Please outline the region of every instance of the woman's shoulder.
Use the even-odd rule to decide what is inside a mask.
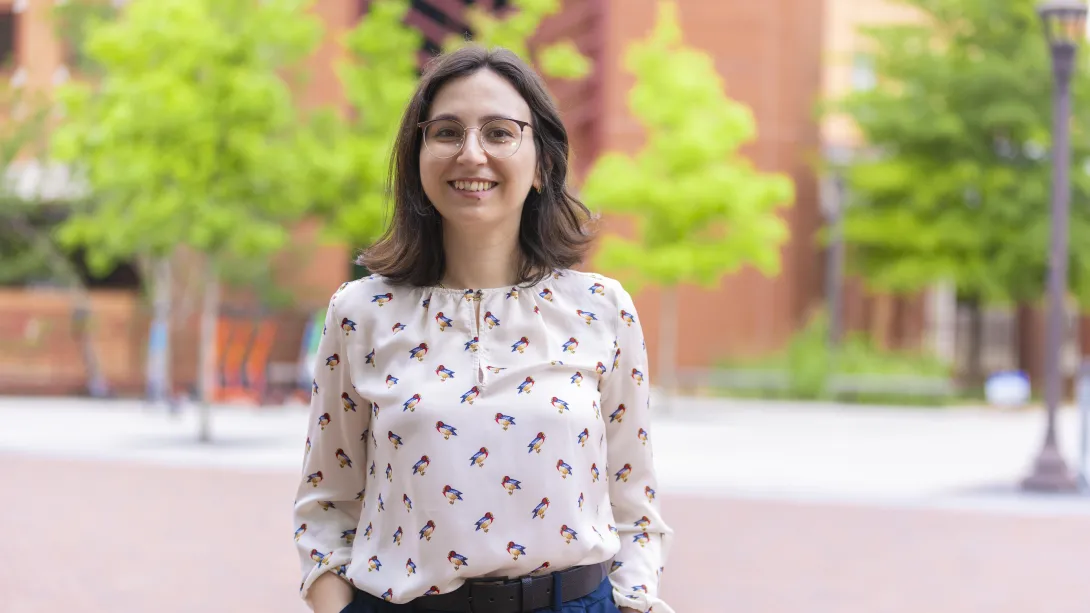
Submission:
[[[621,282],[613,278],[594,272],[566,269],[552,271],[550,278],[555,287],[553,291],[559,291],[567,295],[581,295],[603,298],[614,304],[620,304],[627,300],[628,294]]]
[[[405,306],[401,304],[411,300],[415,294],[413,290],[419,289],[409,286],[398,286],[390,283],[388,279],[377,273],[351,281],[345,282],[336,290],[331,298],[331,305],[335,306],[338,312],[345,310],[356,310],[368,304],[376,304],[384,307]]]

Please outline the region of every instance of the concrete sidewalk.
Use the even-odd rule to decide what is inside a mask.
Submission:
[[[910,410],[684,400],[673,415],[659,415],[653,430],[663,512],[677,537],[662,579],[662,596],[680,613],[1028,613],[1083,613],[1090,609],[1083,562],[1090,544],[1090,503],[1080,498],[1028,496],[1013,489],[1038,447],[1043,421],[1040,414],[960,410]],[[0,550],[8,560],[36,560],[57,552],[60,565],[0,564],[0,610],[4,613],[238,613],[306,613],[297,593],[299,568],[293,545],[291,513],[308,417],[305,407],[216,408],[213,444],[196,443],[196,417],[190,409],[176,417],[138,403],[0,398],[0,490],[12,493],[10,504],[0,505],[0,523],[11,527]],[[1067,412],[1062,423],[1066,451],[1072,451],[1077,416]]]
[[[987,409],[907,409],[686,398],[677,400],[675,412],[657,415],[653,438],[662,491],[701,496],[994,510],[1027,513],[1090,513],[1090,499],[1078,497],[1032,496],[1015,491],[1017,482],[1025,474],[1041,442],[1044,420],[1040,411],[1004,412]],[[62,459],[99,459],[285,473],[299,470],[308,417],[306,407],[213,407],[213,444],[196,443],[197,415],[192,406],[173,416],[161,407],[148,407],[139,401],[0,397],[0,451]],[[1077,448],[1078,414],[1067,409],[1060,418],[1061,448],[1072,462]]]
[[[1090,515],[1047,516],[711,498],[662,493],[663,514],[676,536],[662,579],[661,595],[679,613],[1084,613],[1090,608],[1083,563],[1090,545]],[[298,473],[250,472],[194,467],[165,468],[151,464],[105,460],[74,461],[0,452],[0,490],[13,493],[11,504],[0,505],[0,524],[11,526],[0,548],[5,560],[36,560],[51,554],[60,561],[48,567],[24,563],[0,564],[0,611],[6,613],[305,613],[309,610],[298,597],[299,563],[293,547],[291,509]]]

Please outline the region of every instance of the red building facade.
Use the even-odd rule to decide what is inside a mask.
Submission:
[[[788,173],[796,185],[795,203],[783,213],[793,236],[782,252],[782,274],[769,279],[750,269],[725,279],[716,290],[680,288],[679,366],[705,368],[726,357],[769,351],[782,346],[822,297],[822,253],[815,239],[821,221],[813,163],[820,150],[820,132],[814,109],[822,92],[823,1],[772,0],[767,2],[676,0],[687,43],[708,53],[725,81],[727,93],[753,109],[760,137],[744,151],[760,170]],[[623,70],[625,49],[651,31],[656,13],[656,0],[563,0],[563,11],[542,25],[536,43],[570,37],[594,63],[593,75],[577,83],[550,82],[572,139],[576,184],[597,155],[609,150],[634,151],[643,145],[643,131],[628,109],[626,96],[634,78]],[[352,255],[359,246],[319,244],[317,222],[307,222],[294,229],[296,244],[314,244],[309,260],[277,263],[277,280],[295,296],[300,312],[282,316],[283,330],[272,349],[273,361],[293,360],[298,353],[304,311],[324,306],[331,292],[350,275]],[[0,13],[10,12],[14,20],[14,64],[24,83],[45,89],[64,75],[64,54],[48,20],[48,3],[0,0]],[[131,292],[128,306],[118,306],[118,296],[110,296],[111,311],[95,333],[96,343],[117,389],[134,393],[142,389],[143,351],[146,344],[146,311],[137,292]],[[366,11],[367,0],[316,0],[313,10],[324,21],[327,36],[309,62],[311,79],[299,98],[307,106],[345,104],[335,67],[345,57],[340,42]],[[408,21],[429,39],[422,55],[435,50],[445,35],[465,28],[465,9],[472,4],[501,11],[510,9],[506,0],[415,0]],[[0,391],[37,391],[46,379],[50,393],[77,392],[82,384],[74,368],[62,377],[58,371],[36,383],[10,374],[28,367],[6,362],[0,354]],[[187,388],[196,377],[196,350],[191,321],[178,322],[174,331],[174,382]],[[647,334],[649,349],[654,356],[659,316],[657,293],[651,288],[636,297]],[[44,298],[8,290],[0,295],[0,312],[27,314]],[[73,346],[59,335],[55,343],[37,343],[58,354],[37,356],[42,365],[71,360]],[[625,219],[607,219],[603,231],[625,233],[629,227]],[[64,328],[63,300],[57,299],[57,331]]]
[[[782,345],[822,296],[822,255],[815,236],[821,222],[812,163],[820,148],[820,134],[814,110],[822,88],[822,2],[751,3],[680,0],[678,4],[682,26],[688,43],[710,54],[725,81],[728,94],[753,108],[760,136],[745,151],[759,169],[790,174],[796,186],[795,204],[784,212],[793,236],[783,251],[783,274],[771,280],[750,269],[725,280],[714,292],[685,287],[681,291],[680,365],[703,368],[728,355],[767,351]],[[583,53],[594,59],[594,74],[580,83],[551,82],[550,86],[561,107],[572,138],[576,182],[598,153],[610,150],[635,151],[643,144],[642,130],[628,110],[626,96],[634,78],[622,69],[626,47],[650,33],[656,13],[656,0],[565,0],[563,12],[545,22],[537,39],[541,43],[563,37],[572,38]],[[322,0],[317,5],[332,34],[313,60],[314,88],[306,94],[311,101],[326,103],[340,99],[339,87],[329,66],[339,57],[334,34],[351,28],[360,14],[359,0]],[[409,21],[434,41],[464,21],[465,0],[417,0]],[[637,298],[652,345],[658,322],[658,298],[651,289]],[[307,292],[340,284],[331,270],[322,279],[315,270],[306,283]],[[604,231],[626,232],[625,219],[608,219]],[[506,2],[476,2],[504,10]],[[707,322],[713,322],[714,337],[709,339]],[[313,305],[325,298],[316,291]],[[305,237],[313,229],[302,228]]]

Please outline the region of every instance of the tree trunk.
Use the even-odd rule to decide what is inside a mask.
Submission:
[[[890,339],[892,330],[894,299],[891,294],[879,293],[873,296],[873,309],[871,323],[871,339],[876,347],[885,350],[891,347]]]
[[[149,337],[148,355],[146,367],[147,396],[149,401],[155,403],[166,402],[173,409],[171,354],[171,305],[173,277],[169,258],[163,257],[155,260],[151,268],[151,285],[153,293],[153,315]]]
[[[211,404],[214,400],[215,382],[218,358],[216,344],[220,296],[219,280],[214,261],[205,263],[205,278],[200,328],[199,362],[198,375],[199,394],[198,411],[199,429],[198,438],[201,443],[211,442]]]
[[[928,292],[927,321],[930,352],[946,364],[951,365],[956,363],[956,342],[957,308],[956,292],[953,284],[947,281],[936,283]]]
[[[111,392],[109,385],[100,367],[94,349],[92,336],[93,324],[93,316],[89,293],[80,275],[68,259],[57,249],[49,238],[36,228],[24,217],[13,212],[8,221],[19,231],[31,240],[36,247],[42,250],[49,262],[51,270],[63,280],[72,300],[72,318],[73,332],[80,346],[80,352],[86,373],[86,389],[89,395],[96,398],[108,397]]]
[[[87,391],[90,396],[96,398],[104,398],[110,395],[109,385],[99,365],[93,344],[92,331],[92,313],[89,294],[80,281],[69,284],[69,289],[73,294],[73,328],[80,345],[81,355],[87,374]]]
[[[659,391],[661,396],[660,407],[666,412],[670,412],[672,408],[673,397],[676,387],[676,367],[678,326],[677,299],[677,289],[673,287],[661,287],[660,292],[660,313],[657,374]]]
[[[831,235],[826,257],[825,299],[828,319],[828,331],[827,344],[831,352],[839,347],[842,338],[843,322],[843,290],[844,281],[843,277],[844,261],[843,214],[842,210],[843,198],[843,186],[841,178],[837,177],[834,182],[836,189],[829,224]]]
[[[1083,313],[1079,315],[1078,324],[1078,352],[1080,364],[1090,359],[1090,314]]]
[[[968,355],[966,378],[969,385],[975,389],[979,389],[984,380],[983,363],[983,311],[980,300],[976,298],[969,298],[966,302],[969,314]]]

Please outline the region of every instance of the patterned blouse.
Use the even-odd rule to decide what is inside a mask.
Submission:
[[[329,302],[312,391],[311,419],[294,513],[295,539],[303,567],[302,595],[323,572],[336,572],[360,589],[395,603],[455,590],[468,578],[513,578],[613,560],[610,578],[618,606],[665,613],[672,611],[656,594],[671,531],[660,515],[652,457],[646,351],[633,300],[617,281],[593,274],[563,269],[532,286],[477,290],[395,286],[376,275],[341,285]]]

